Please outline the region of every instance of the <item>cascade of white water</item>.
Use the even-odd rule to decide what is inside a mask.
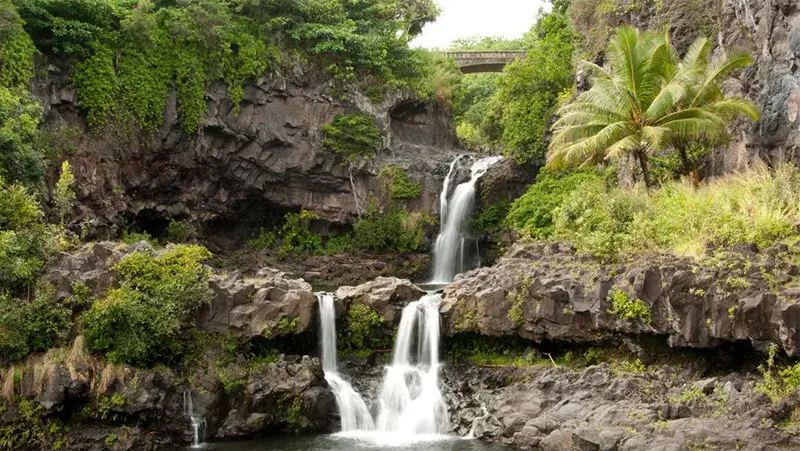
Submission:
[[[378,430],[408,434],[435,434],[445,432],[448,427],[447,409],[438,387],[440,322],[438,306],[442,298],[438,295],[426,295],[421,299],[406,306],[403,311],[394,348],[392,365],[387,368],[380,395],[380,411],[377,424]],[[417,329],[416,363],[412,362],[412,349],[416,322]]]
[[[322,363],[326,379],[335,397],[341,420],[342,431],[369,430],[374,430],[374,423],[368,408],[360,395],[353,389],[351,385],[338,374],[337,369],[335,316],[334,299],[333,295],[325,293],[318,296],[320,309],[321,329]]]
[[[440,233],[444,231],[445,220],[447,213],[447,199],[450,183],[458,164],[465,155],[460,155],[451,161],[447,175],[444,180],[441,194],[440,195]]]
[[[448,283],[452,281],[456,273],[457,266],[463,261],[464,255],[463,236],[467,218],[474,203],[475,187],[477,181],[485,174],[489,167],[503,158],[498,156],[481,158],[474,162],[471,168],[471,177],[469,181],[459,184],[456,188],[450,200],[446,200],[446,189],[442,195],[443,202],[440,207],[443,225],[437,238],[434,250],[434,275],[432,283]],[[444,187],[449,183],[450,173]],[[463,263],[459,269],[465,270]],[[455,164],[451,163],[451,172]]]
[[[206,425],[206,421],[201,417],[195,417],[193,409],[193,404],[191,392],[188,388],[183,392],[184,410],[184,415],[190,419],[193,432],[193,439],[192,448],[198,448],[202,446]]]

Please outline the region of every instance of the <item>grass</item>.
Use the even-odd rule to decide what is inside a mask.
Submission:
[[[649,193],[641,188],[626,190],[606,187],[602,182],[590,180],[579,186],[555,209],[553,237],[571,241],[579,251],[606,260],[616,259],[621,255],[654,251],[665,251],[698,258],[706,255],[709,249],[732,246],[741,243],[754,243],[761,249],[779,242],[797,239],[799,235],[793,224],[800,223],[800,171],[794,164],[782,164],[772,170],[761,164],[745,172],[711,180],[698,188],[687,182],[668,182],[659,189]]]

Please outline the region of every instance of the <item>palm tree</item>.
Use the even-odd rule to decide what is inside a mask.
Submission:
[[[668,37],[640,31],[630,27],[622,27],[609,42],[606,53],[609,64],[607,69],[586,61],[581,65],[592,74],[592,88],[578,96],[576,100],[559,109],[560,119],[553,125],[554,135],[549,147],[547,159],[549,167],[558,167],[570,164],[590,165],[606,160],[631,155],[638,161],[646,187],[652,187],[647,155],[655,151],[667,149],[680,139],[690,139],[708,135],[721,136],[732,118],[741,113],[757,117],[758,113],[753,104],[739,97],[725,98],[719,87],[719,82],[733,70],[748,62],[739,56],[725,59],[728,64],[710,63],[710,46],[699,42],[692,46],[683,60],[678,59],[671,47]]]

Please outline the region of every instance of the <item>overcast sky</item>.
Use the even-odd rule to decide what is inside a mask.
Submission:
[[[455,39],[474,36],[501,36],[511,38],[519,37],[530,28],[540,7],[550,4],[544,0],[436,0],[442,10],[438,20],[434,23],[426,25],[421,36],[414,40],[412,45],[430,48],[445,48]]]

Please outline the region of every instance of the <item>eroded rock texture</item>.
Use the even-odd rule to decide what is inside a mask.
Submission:
[[[470,332],[496,337],[517,335],[526,339],[584,343],[644,334],[666,336],[669,344],[676,347],[711,348],[727,342],[749,341],[757,349],[766,350],[770,343],[777,343],[791,356],[800,356],[800,297],[795,278],[800,271],[788,246],[779,245],[760,253],[744,247],[729,251],[716,258],[700,262],[670,255],[649,255],[618,264],[603,265],[590,257],[576,255],[571,246],[564,244],[517,244],[493,267],[477,269],[463,275],[445,289],[441,310],[445,318],[444,334],[449,335]],[[613,314],[612,289],[619,290],[628,306],[636,304],[645,306],[647,312],[626,318],[621,314]]]
[[[409,209],[436,212],[438,177],[455,146],[455,134],[447,112],[435,103],[421,102],[406,94],[390,93],[380,104],[373,104],[358,92],[348,92],[349,103],[332,97],[333,85],[325,78],[299,68],[288,74],[272,73],[246,86],[238,115],[226,95],[225,86],[217,82],[207,94],[208,111],[205,123],[194,136],[187,136],[179,125],[174,95],[170,98],[162,127],[153,134],[107,130],[75,136],[76,153],[69,158],[76,176],[79,206],[72,222],[83,224],[93,238],[115,236],[127,221],[158,235],[171,219],[187,220],[203,227],[215,246],[226,249],[263,224],[280,219],[286,212],[304,208],[319,214],[323,220],[337,224],[343,223],[369,204],[369,193],[378,189],[380,168],[390,163],[406,169],[412,179],[423,186],[422,197],[409,202]],[[376,159],[349,165],[323,149],[321,127],[338,114],[346,114],[361,111],[373,117],[385,137]],[[69,86],[67,77],[54,73],[38,82],[36,92],[47,110],[45,123],[49,128],[64,125],[85,129],[74,91]]]

